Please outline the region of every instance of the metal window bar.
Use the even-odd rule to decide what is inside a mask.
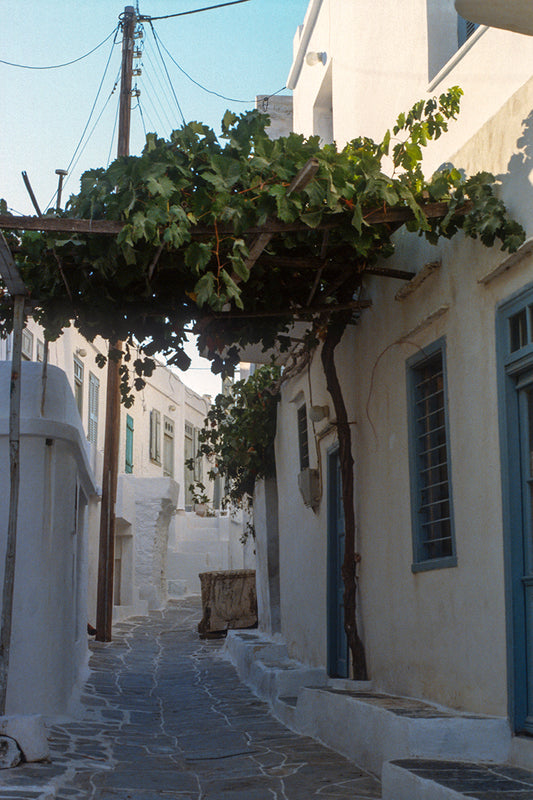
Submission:
[[[440,426],[433,428],[432,429],[431,433],[434,435],[441,432],[445,432],[446,428],[445,424],[440,425]],[[427,436],[429,434],[425,433],[423,433],[418,435],[418,439],[423,438]]]
[[[418,414],[414,419],[419,431],[416,438],[419,467],[419,502],[418,506],[420,517],[419,553],[426,559],[438,558],[451,554],[451,518],[449,514],[449,494],[446,426],[444,416],[444,396],[442,355],[438,354],[419,369],[415,386],[415,401]]]
[[[429,455],[431,453],[442,449],[446,449],[446,442],[444,441],[425,450],[419,452],[418,455],[422,458]],[[444,461],[447,462],[447,457]],[[427,461],[429,459],[423,459]],[[419,438],[424,438],[423,436]]]

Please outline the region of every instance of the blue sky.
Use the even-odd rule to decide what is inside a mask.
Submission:
[[[141,67],[142,74],[134,79],[140,91],[140,109],[132,99],[131,154],[139,153],[144,143],[144,127],[163,136],[182,124],[178,104],[186,120],[204,121],[216,130],[227,107],[240,112],[252,107],[256,94],[271,94],[284,87],[292,59],[292,41],[298,25],[302,23],[309,0],[250,0],[239,5],[153,22],[163,56],[162,62],[149,24],[145,22],[141,57],[133,65]],[[34,214],[20,171],[26,170],[43,211],[57,188],[56,168],[68,168],[95,103],[88,134],[94,129],[87,144],[83,139],[65,185],[64,199],[78,190],[80,173],[89,168],[106,165],[116,154],[116,140],[113,136],[119,90],[112,91],[120,67],[120,33],[114,46],[112,37],[90,56],[73,65],[57,69],[29,70],[0,63],[0,195],[16,213]],[[92,49],[112,33],[126,4],[137,5],[136,0],[122,4],[99,0],[0,0],[2,27],[0,60],[31,66],[55,65],[73,60]],[[140,14],[154,17],[202,8],[223,0],[139,0]],[[250,102],[236,103],[204,92],[179,71],[164,48],[194,80],[211,90],[228,97]],[[169,87],[166,64],[176,99]]]

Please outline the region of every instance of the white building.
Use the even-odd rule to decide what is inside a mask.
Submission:
[[[352,427],[359,563],[358,615],[373,691],[436,703],[459,715],[487,715],[497,725],[500,749],[490,751],[492,736],[474,732],[455,742],[453,757],[523,761],[533,767],[533,751],[525,734],[533,734],[533,667],[531,469],[533,446],[533,264],[531,239],[512,257],[459,235],[434,247],[400,230],[397,253],[386,266],[418,273],[409,283],[384,277],[366,276],[366,295],[373,302],[336,348],[336,362]],[[505,30],[468,24],[458,16],[452,0],[388,0],[365,6],[348,0],[311,0],[294,42],[294,58],[287,85],[293,90],[294,130],[341,146],[359,134],[379,138],[412,103],[458,85],[464,90],[461,115],[444,136],[427,149],[426,173],[449,160],[469,174],[484,170],[499,176],[502,196],[512,214],[533,236],[533,38]],[[335,512],[339,492],[336,420],[311,421],[309,406],[332,405],[317,352],[309,372],[285,383],[279,409],[276,448],[279,527],[275,560],[279,557],[280,629],[289,656],[334,678],[350,677],[339,596],[342,525]],[[396,721],[373,742],[371,717],[340,709],[338,694],[325,706],[324,694],[305,692],[289,715],[292,722],[362,761],[365,744],[357,741],[356,725],[365,726],[375,751],[394,743],[382,759],[404,756],[409,733]],[[315,511],[305,505],[298,486],[303,438],[308,440],[309,466],[320,471],[321,499]],[[431,756],[450,757],[451,738],[428,727],[421,737],[434,746]],[[439,450],[439,466],[430,470],[423,437]],[[416,410],[431,403],[435,394],[439,412],[425,417]],[[487,752],[471,749],[485,736]],[[378,772],[379,758],[370,765]]]
[[[210,406],[210,397],[199,395],[184,385],[176,373],[158,362],[156,368],[130,409],[121,406],[119,453],[119,484],[117,497],[114,578],[115,617],[121,617],[163,605],[172,593],[199,592],[198,570],[226,568],[235,561],[238,567],[243,565],[234,552],[240,535],[227,520],[212,520],[205,537],[194,517],[189,485],[196,480],[204,480],[212,496],[213,487],[207,477],[208,465],[203,459],[196,459],[192,470],[185,466],[185,461],[197,453],[198,435]],[[107,344],[98,337],[90,344],[72,327],[49,345],[48,363],[52,367],[60,367],[66,374],[89,445],[89,459],[97,484],[101,484],[105,423],[106,383],[107,370],[97,366],[97,356],[107,352]],[[95,625],[100,515],[100,488],[88,501],[88,621]],[[23,360],[42,362],[44,355],[44,339],[41,327],[29,318],[23,333]],[[0,342],[0,361],[10,358],[10,339]],[[194,564],[187,553],[182,553],[183,547],[196,551]]]

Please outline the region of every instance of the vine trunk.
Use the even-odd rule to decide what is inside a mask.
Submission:
[[[356,615],[357,589],[355,540],[356,529],[354,499],[354,464],[351,447],[351,431],[341,387],[337,373],[334,356],[335,350],[351,318],[352,311],[335,314],[329,321],[326,337],[322,348],[321,357],[328,391],[332,399],[336,417],[339,443],[339,452],[345,531],[345,546],[344,559],[341,572],[344,585],[344,625],[352,660],[354,680],[367,680],[366,656],[363,643],[358,633]]]

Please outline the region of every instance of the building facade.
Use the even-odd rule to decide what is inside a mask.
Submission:
[[[365,297],[373,302],[338,345],[335,357],[352,428],[359,564],[358,619],[374,690],[426,700],[463,712],[484,714],[506,719],[513,733],[533,733],[533,667],[531,478],[533,443],[533,249],[529,239],[513,257],[459,235],[434,246],[399,230],[396,253],[386,265],[418,273],[410,282],[375,276],[365,278]],[[470,174],[486,170],[498,177],[501,198],[530,235],[533,231],[533,189],[532,180],[533,38],[517,33],[470,23],[458,16],[452,0],[408,0],[400,4],[387,0],[370,8],[346,0],[311,0],[304,23],[297,31],[288,86],[293,89],[294,130],[341,146],[359,134],[379,139],[416,100],[436,95],[457,84],[465,91],[460,116],[443,137],[428,147],[424,165],[427,174],[446,161]],[[308,371],[284,384],[276,438],[281,632],[291,656],[342,678],[350,675],[342,620],[342,583],[343,523],[339,508],[339,465],[335,421],[318,353]],[[318,470],[319,498],[306,506],[300,487],[302,472]],[[329,406],[330,417],[317,415],[316,406]]]

